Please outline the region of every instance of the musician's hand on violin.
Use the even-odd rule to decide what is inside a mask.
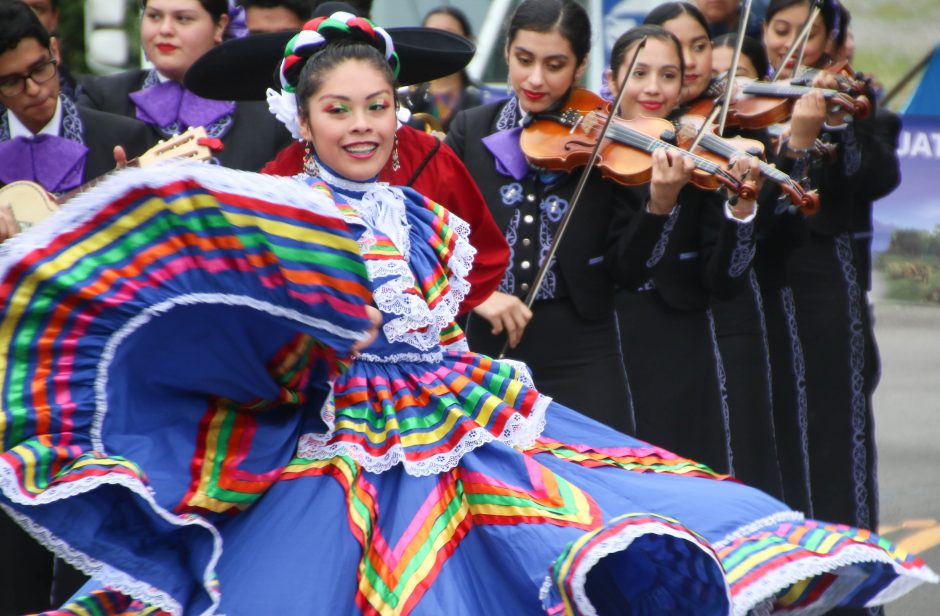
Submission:
[[[116,145],[113,149],[113,155],[115,162],[115,169],[121,169],[127,166],[128,158],[125,150],[121,145]]]
[[[497,291],[483,302],[474,308],[474,312],[488,321],[492,326],[491,334],[498,335],[505,331],[508,339],[509,347],[514,348],[519,344],[526,326],[533,316],[531,310],[516,296]]]
[[[370,325],[367,337],[354,343],[351,349],[351,356],[355,358],[359,355],[361,351],[373,343],[377,337],[379,329],[383,321],[382,313],[376,308],[367,304],[365,307],[366,314],[370,321]]]
[[[9,205],[0,207],[0,243],[14,236],[20,231],[19,225],[16,221],[11,209]]]
[[[790,126],[789,144],[791,148],[802,150],[812,147],[826,119],[827,107],[825,98],[820,91],[811,91],[799,98],[794,105]]]
[[[676,205],[679,193],[689,181],[695,168],[695,164],[691,159],[674,150],[658,149],[652,153],[652,174],[650,186],[650,194],[649,211],[654,214],[663,215],[669,215]]]
[[[811,87],[835,90],[840,90],[840,85],[836,75],[825,71],[818,71],[815,75],[811,83]]]
[[[743,184],[748,183],[748,194],[739,194],[731,208],[731,212],[735,219],[743,220],[752,215],[756,208],[756,199],[764,179],[761,173],[759,162],[757,158],[752,156],[740,157],[735,156],[730,159],[729,166],[729,172]]]

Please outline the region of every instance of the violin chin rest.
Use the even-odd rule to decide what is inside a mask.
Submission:
[[[659,139],[668,143],[675,144],[676,140],[676,133],[674,130],[666,129],[660,135]]]

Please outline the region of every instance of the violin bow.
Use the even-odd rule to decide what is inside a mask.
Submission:
[[[795,65],[794,76],[801,64],[812,25],[822,10],[822,0],[816,0],[813,5],[813,9],[805,22],[801,31],[776,70],[770,81],[775,82],[788,62],[793,56],[794,52],[799,48],[799,54]]]
[[[724,136],[728,110],[730,109],[731,101],[733,94],[733,90],[740,57],[743,47],[745,33],[751,10],[752,0],[746,0],[739,16],[739,25],[736,42],[735,51],[732,58],[732,62],[728,74],[728,79],[724,96],[724,100],[721,106],[721,113],[718,128],[718,136]]]
[[[601,129],[600,133],[585,167],[582,172],[566,211],[560,222],[552,242],[537,273],[535,280],[526,296],[525,305],[531,309],[543,284],[563,236],[582,194],[590,173],[598,158],[601,147],[605,139],[614,116],[618,113],[626,88],[626,83],[636,68],[640,52],[644,49],[648,38],[644,36],[640,41],[635,51],[623,84],[616,98],[611,111]],[[507,339],[498,358],[504,358],[509,344]]]
[[[707,129],[712,126],[718,113],[723,109],[725,103],[721,102],[715,105],[703,123],[692,142],[688,148],[688,152],[693,153],[707,133]]]

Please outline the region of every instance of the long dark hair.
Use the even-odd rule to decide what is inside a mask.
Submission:
[[[767,57],[766,49],[761,41],[745,35],[742,45],[742,54],[746,55],[753,65],[758,74],[758,79],[763,79],[767,77],[769,73],[769,63]],[[736,39],[737,35],[733,32],[716,37],[713,41],[713,48],[728,47],[734,49],[736,44]]]
[[[824,0],[822,4],[821,13],[825,30],[827,37],[833,34],[833,30],[838,27],[838,19],[836,5],[838,4],[837,0]],[[771,0],[766,11],[764,21],[769,24],[775,15],[781,11],[790,7],[800,5],[806,5],[811,8],[813,4],[811,0]]]
[[[697,21],[703,28],[707,36],[710,32],[707,20],[702,12],[694,5],[687,2],[666,2],[652,9],[646,16],[643,22],[644,25],[657,25],[661,26],[667,22],[682,15],[688,15]]]
[[[573,0],[525,0],[516,10],[511,18],[507,34],[507,48],[509,48],[520,30],[527,30],[542,33],[547,33],[557,29],[569,43],[579,65],[584,61],[590,49],[591,39],[591,25],[587,14],[583,7]]]

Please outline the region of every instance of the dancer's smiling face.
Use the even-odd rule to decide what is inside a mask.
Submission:
[[[366,181],[377,176],[386,163],[392,151],[397,124],[394,89],[387,76],[370,62],[360,59],[347,59],[324,72],[318,79],[319,85],[309,96],[300,117],[301,134],[312,145],[320,160],[342,176],[355,181]]]

